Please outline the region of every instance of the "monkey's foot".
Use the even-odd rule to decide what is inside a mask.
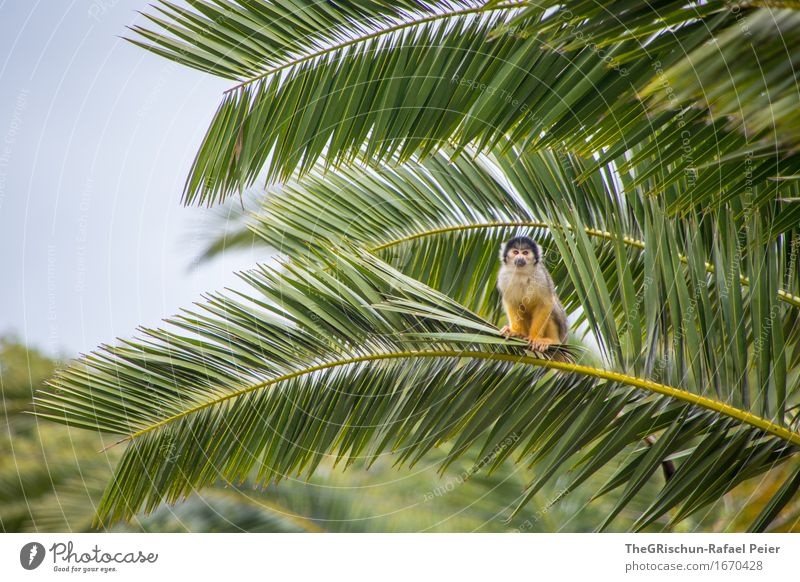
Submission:
[[[554,340],[547,338],[529,338],[529,344],[532,350],[542,352],[546,352],[551,344],[555,343]]]

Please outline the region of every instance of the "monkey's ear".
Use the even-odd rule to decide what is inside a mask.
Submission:
[[[534,242],[532,251],[534,258],[534,260],[535,264],[539,264],[541,260],[543,255],[542,251],[542,247],[537,243]]]
[[[501,243],[500,247],[499,248],[499,259],[501,263],[505,263],[505,253],[506,243]]]

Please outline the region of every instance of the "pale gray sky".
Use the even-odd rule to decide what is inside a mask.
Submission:
[[[239,253],[200,267],[191,265],[202,242],[209,210],[182,207],[179,202],[183,184],[198,146],[228,82],[171,63],[119,39],[147,6],[146,0],[0,0],[0,243],[2,250],[0,297],[0,333],[15,332],[20,338],[49,352],[70,355],[88,351],[100,343],[131,335],[137,325],[157,325],[159,320],[198,299],[201,293],[234,284],[233,270],[253,264],[253,253]]]

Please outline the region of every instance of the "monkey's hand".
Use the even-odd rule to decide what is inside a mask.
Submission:
[[[517,337],[522,338],[526,337],[525,334],[513,331],[510,326],[507,325],[500,329],[500,334],[501,334],[507,337]]]
[[[546,352],[551,344],[555,343],[553,339],[547,338],[529,338],[529,344],[532,350],[542,352]]]

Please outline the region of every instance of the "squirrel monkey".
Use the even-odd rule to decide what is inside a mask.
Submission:
[[[509,324],[501,330],[502,334],[524,338],[528,340],[532,349],[543,352],[553,343],[562,343],[566,340],[568,329],[566,313],[555,292],[555,287],[549,272],[541,262],[541,250],[538,244],[528,237],[520,236],[511,239],[502,245],[500,255],[501,264],[497,284]]]
[[[541,250],[538,244],[528,237],[520,236],[511,239],[501,246],[500,256],[501,264],[497,284],[508,319],[509,324],[501,329],[501,334],[526,338],[533,350],[544,352],[554,343],[562,343],[566,340],[568,329],[566,313],[555,292],[555,287],[551,276],[541,261]],[[674,463],[670,460],[664,460],[662,466],[665,480],[668,481],[676,471]],[[649,436],[644,439],[650,447],[656,442],[655,437]]]

